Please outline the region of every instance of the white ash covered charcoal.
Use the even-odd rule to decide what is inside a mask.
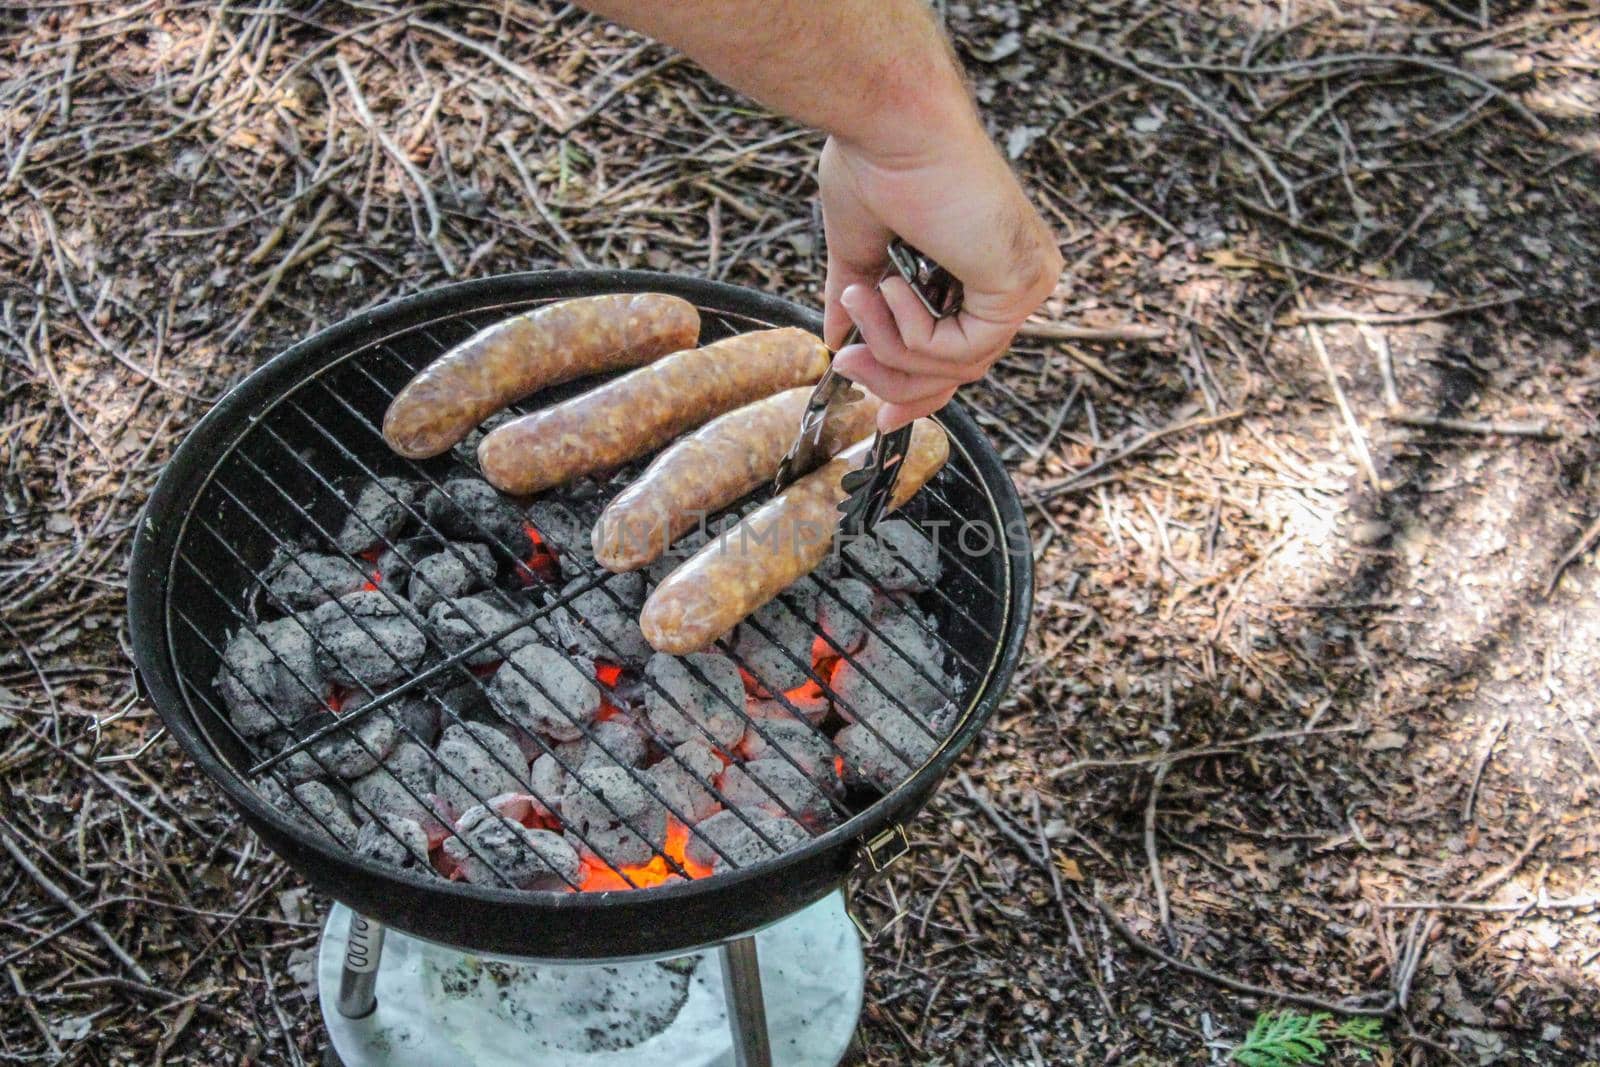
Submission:
[[[279,547],[264,571],[262,578],[269,596],[285,610],[294,611],[313,608],[335,598],[360,590],[370,579],[369,569],[359,562],[344,556],[320,554],[308,551]]]
[[[955,718],[954,705],[946,704],[914,719],[900,711],[876,716],[869,724],[855,723],[841,729],[834,740],[842,755],[845,782],[849,785],[869,785],[885,793],[890,792],[930,758],[942,742]]]
[[[806,830],[789,818],[770,814],[759,808],[744,810],[725,810],[709,817],[694,827],[685,850],[686,856],[698,864],[709,866],[716,872],[748,867],[777,856],[808,839]]]
[[[743,735],[745,723],[740,711],[744,707],[745,691],[737,666],[726,656],[700,652],[682,658],[659,653],[649,659],[645,673],[654,684],[646,693],[646,708],[651,727],[668,742],[674,744],[694,739],[707,740],[724,749],[731,749]]]
[[[575,842],[587,857],[593,857],[608,865],[636,865],[648,863],[666,843],[667,810],[630,771],[619,767],[599,767],[583,770],[580,780],[571,781],[562,797],[561,812],[566,824],[574,833]]]
[[[436,643],[448,657],[490,636],[500,634],[516,623],[518,619],[495,593],[457,598],[436,603],[429,609],[427,617],[428,628]],[[513,631],[468,656],[464,662],[473,667],[485,666],[514,654],[518,649],[537,642],[537,636],[532,625]]]
[[[831,766],[810,778],[788,760],[775,756],[726,768],[719,780],[719,788],[730,805],[746,810],[757,808],[774,815],[784,815],[814,829],[822,829],[834,825],[837,821],[828,793],[836,792],[837,779]]]
[[[792,760],[810,775],[833,774],[835,753],[826,735],[813,726],[792,717],[763,720],[747,730],[738,748],[738,754],[748,761],[757,761],[771,758],[783,761]]]
[[[482,589],[494,581],[497,565],[489,548],[474,542],[453,542],[437,553],[419,560],[413,567],[407,587],[408,598],[419,612],[425,613],[438,603]]]
[[[326,678],[343,686],[375,688],[398,681],[414,671],[427,650],[427,641],[416,614],[378,590],[356,592],[319,606],[310,616],[317,639],[316,653]]]
[[[853,578],[842,578],[831,582],[819,596],[817,602],[818,628],[826,635],[827,653],[836,656],[840,650],[853,651],[860,647],[868,632],[867,620],[871,618],[879,596],[863,582]]]
[[[415,821],[424,826],[433,821],[444,821],[445,813],[437,809],[429,798],[435,791],[437,768],[433,754],[418,744],[404,741],[387,757],[381,766],[350,784],[351,792],[356,801],[355,813],[358,818],[369,818],[370,814],[393,815]]]
[[[631,666],[643,663],[653,652],[640,630],[638,618],[644,599],[644,579],[635,572],[607,578],[602,584],[576,594],[571,601],[553,610],[548,617],[564,646],[583,655]],[[566,597],[594,579],[585,575],[566,584],[559,595]]]
[[[672,812],[689,825],[697,824],[721,809],[721,804],[708,787],[714,784],[724,768],[723,762],[705,741],[696,739],[683,742],[675,747],[670,755],[650,767],[646,774],[655,790]]]
[[[393,543],[379,555],[374,565],[384,586],[398,590],[406,589],[412,569],[418,561],[440,552],[444,542],[430,535],[421,535]]]
[[[216,682],[229,712],[232,725],[243,737],[258,737],[294,724],[307,715],[324,708],[325,677],[316,656],[308,619],[295,615],[235,631],[226,644]]]
[[[837,710],[848,721],[910,710],[918,714],[937,707],[952,697],[958,683],[942,670],[944,655],[935,637],[907,618],[891,616],[875,624],[879,632],[868,636],[862,647],[847,660],[842,660],[829,680]]]
[[[488,698],[492,708],[510,723],[531,733],[540,733],[559,740],[572,741],[582,737],[583,728],[595,719],[601,707],[601,694],[592,663],[580,658],[575,658],[543,645],[530,645],[516,651],[495,673],[488,686]]]
[[[363,825],[357,835],[355,850],[359,857],[399,868],[415,866],[426,868],[429,864],[428,835],[421,825],[410,819],[395,815],[386,814]]]
[[[529,504],[526,509],[527,520],[539,532],[545,548],[553,552],[565,563],[569,559],[575,562],[585,564],[594,559],[589,528],[576,508],[562,500],[548,495]]]
[[[337,547],[343,552],[355,555],[390,542],[403,531],[412,519],[412,509],[419,499],[421,486],[402,478],[391,477],[365,483],[351,500],[347,497],[348,511],[335,540]]]
[[[912,524],[903,519],[892,519],[878,524],[867,535],[852,542],[842,549],[843,555],[857,566],[866,579],[887,591],[922,591],[931,588],[941,576],[941,563],[938,549],[933,542]],[[844,573],[855,573],[854,569],[847,565]]]
[[[748,697],[745,706],[747,716],[758,719],[780,721],[801,718],[814,725],[825,719],[832,706],[826,694],[815,686],[807,686],[770,698]]]
[[[412,691],[391,700],[382,707],[371,713],[371,716],[388,720],[397,725],[397,742],[411,741],[431,746],[436,739],[440,728],[440,710],[438,701],[426,693]],[[359,691],[346,697],[340,712],[343,717],[361,709],[375,698]]]
[[[308,781],[294,787],[291,795],[279,794],[275,801],[280,810],[324,840],[352,848],[356,845],[358,829],[350,814],[347,800],[319,781]]]
[[[578,882],[581,864],[578,854],[563,838],[552,832],[529,828],[479,804],[464,813],[456,827],[456,835],[444,841],[444,853],[457,864],[464,878],[474,885],[503,886],[508,882],[517,889],[559,891],[569,889]]]
[[[436,793],[458,813],[501,794],[523,791],[527,763],[516,743],[504,733],[484,723],[462,723],[446,728],[437,749],[439,767],[435,783]]]
[[[737,627],[733,650],[737,659],[764,693],[781,692],[799,687],[810,679],[817,612],[816,585],[801,582],[765,605]]]
[[[441,487],[429,491],[423,502],[424,515],[434,528],[448,537],[470,541],[482,541],[498,546],[517,559],[525,559],[531,554],[533,545],[523,525],[524,521],[518,509],[486,482],[476,478],[458,478],[447,481]]]
[[[400,736],[398,725],[380,709],[332,732],[310,746],[295,753],[284,761],[286,771],[295,781],[325,776],[346,779],[359,778],[374,770],[397,746]],[[338,718],[332,714],[314,716],[301,721],[290,734],[300,738],[338,722]]]
[[[463,721],[497,723],[500,719],[489,705],[485,688],[487,680],[481,681],[472,676],[459,673],[447,672],[432,680],[435,684],[426,685],[424,696],[427,703],[437,711],[441,728]]]
[[[639,767],[644,763],[648,747],[648,741],[643,731],[625,716],[617,716],[595,723],[588,728],[588,736],[576,743],[579,748],[577,766],[618,766]]]
[[[644,764],[648,749],[648,740],[638,726],[621,715],[589,725],[585,738],[555,745],[553,753],[541,751],[535,755],[530,773],[530,789],[533,794],[554,809],[559,810],[560,798],[568,789],[575,774],[580,780],[588,781],[590,772],[597,769],[623,767],[638,768]]]

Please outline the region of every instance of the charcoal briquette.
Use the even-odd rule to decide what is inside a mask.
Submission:
[[[471,597],[462,597],[434,604],[428,614],[428,628],[435,641],[446,654],[452,656],[488,637],[503,634],[494,642],[469,655],[464,662],[470,666],[481,667],[505,658],[521,648],[538,640],[533,624],[505,633],[518,619],[497,594],[489,593]]]
[[[832,766],[810,778],[790,762],[778,756],[726,767],[719,781],[719,788],[729,804],[743,809],[760,808],[774,815],[784,815],[816,830],[833,825],[837,820],[828,795],[837,791]]]
[[[355,847],[357,855],[392,867],[403,868],[414,866],[425,867],[429,865],[428,833],[415,821],[398,815],[386,814],[364,824],[358,832]]]
[[[460,868],[465,879],[472,884],[495,886],[507,885],[526,890],[566,890],[578,882],[582,864],[575,850],[559,835],[545,830],[531,829],[479,804],[465,812],[456,826],[456,835],[444,841],[443,850]]]
[[[859,647],[867,633],[867,624],[877,603],[877,594],[865,583],[853,578],[844,578],[831,582],[818,599],[818,627],[829,639],[828,654],[837,654],[839,650],[853,651]]]
[[[569,782],[562,798],[561,814],[586,856],[592,856],[611,866],[646,864],[665,844],[667,811],[626,768],[603,766],[583,769],[579,778]]]
[[[358,778],[374,770],[396,747],[400,734],[397,724],[380,710],[341,727],[308,747],[297,752],[284,761],[288,774],[296,781],[325,776],[346,779]],[[339,718],[330,714],[309,717],[298,724],[292,733],[301,737],[321,728],[339,723]]]
[[[782,692],[798,687],[808,680],[816,634],[817,601],[814,585],[806,584],[793,588],[766,604],[737,628],[734,652],[740,665],[746,669],[766,693]]]
[[[434,528],[448,537],[470,541],[483,541],[497,546],[517,559],[525,559],[531,554],[533,545],[525,529],[520,510],[485,481],[475,478],[457,478],[446,482],[440,487],[430,491],[424,499],[424,514]]]
[[[939,549],[919,529],[903,519],[893,519],[879,523],[867,534],[847,544],[842,550],[845,557],[858,567],[868,581],[887,591],[921,591],[931,588],[941,577]]]
[[[470,722],[446,727],[437,749],[439,767],[435,783],[436,792],[454,811],[461,812],[503,794],[523,791],[527,763],[515,742],[504,733],[487,724]]]
[[[650,767],[646,776],[667,807],[687,825],[697,824],[720,809],[720,803],[709,789],[724,769],[724,763],[704,740],[690,740],[677,745],[670,755]]]
[[[235,729],[244,737],[256,737],[293,725],[305,716],[324,707],[325,677],[315,654],[307,617],[292,616],[237,630],[227,642],[216,681]]]
[[[356,555],[381,544],[391,543],[405,529],[412,517],[411,509],[417,501],[420,486],[405,479],[392,477],[366,482],[348,503],[349,510],[335,539],[337,547],[345,553]]]
[[[563,588],[562,597],[573,595],[571,601],[553,610],[549,617],[564,646],[583,655],[629,666],[641,665],[653,652],[637,623],[644,596],[644,579],[636,572],[608,578],[603,584],[572,595],[592,578],[584,577],[575,579]]]
[[[756,761],[770,758],[795,761],[808,775],[832,773],[835,754],[826,736],[813,726],[796,718],[765,719],[747,730],[739,747],[740,754],[748,761]]]
[[[710,866],[717,872],[751,866],[773,857],[809,839],[806,830],[788,817],[773,815],[758,807],[738,810],[727,809],[711,816],[694,827],[686,848],[686,855],[698,864]]]
[[[566,741],[575,740],[582,736],[582,728],[594,720],[600,709],[601,694],[591,661],[572,657],[543,645],[530,645],[516,651],[494,675],[487,689],[490,706],[509,722],[522,729]]]
[[[700,652],[682,658],[659,653],[649,659],[646,674],[653,684],[646,694],[647,713],[653,730],[670,743],[675,744],[694,739],[708,740],[725,750],[736,744],[744,732],[745,723],[740,711],[744,706],[745,691],[737,666],[725,656]]]
[[[443,821],[445,815],[428,800],[435,790],[437,767],[434,755],[420,745],[404,741],[386,758],[381,766],[351,783],[351,793],[357,802],[354,808],[357,818],[368,818],[373,814],[390,814],[416,821],[425,825],[431,821]]]
[[[262,579],[271,598],[284,610],[295,611],[313,608],[335,598],[360,590],[370,577],[368,570],[358,562],[344,556],[328,555],[280,547],[263,573]]]
[[[428,649],[418,616],[408,607],[404,608],[382,591],[372,590],[350,594],[320,606],[310,615],[317,638],[317,657],[327,678],[340,685],[376,689],[399,680],[414,671]]]
[[[414,565],[407,585],[408,597],[418,612],[426,613],[437,604],[481,589],[493,582],[497,569],[493,554],[484,545],[473,542],[453,542],[438,553],[421,559]]]
[[[845,781],[850,785],[869,785],[885,793],[890,792],[930,758],[942,742],[954,719],[954,706],[947,704],[915,719],[901,711],[889,711],[876,716],[868,722],[848,725],[839,731],[834,740],[842,756]]]

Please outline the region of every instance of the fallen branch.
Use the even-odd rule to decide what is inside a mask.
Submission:
[[[1544,439],[1560,439],[1563,435],[1544,420],[1524,422],[1490,420],[1480,421],[1421,415],[1403,411],[1391,410],[1383,415],[1384,420],[1414,427],[1465,434],[1522,436]]]
[[[1370,313],[1335,307],[1304,308],[1291,313],[1287,324],[1351,322],[1370,325],[1410,323],[1440,319],[1513,303],[1523,299],[1525,294],[1520,291],[1512,291],[1476,301],[1435,310],[1395,313]]]
[[[145,969],[121,946],[105,927],[96,920],[69,894],[48,877],[12,840],[10,831],[0,831],[0,844],[18,865],[44,891],[90,928],[111,953],[140,981],[148,985],[154,985],[155,981]]]
[[[1580,556],[1586,552],[1600,536],[1600,518],[1598,518],[1582,534],[1575,545],[1558,562],[1544,590],[1544,597],[1548,598],[1552,593],[1564,571]]]

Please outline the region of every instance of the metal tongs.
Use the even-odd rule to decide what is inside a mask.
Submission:
[[[911,425],[887,433],[876,432],[864,465],[846,474],[842,483],[848,494],[838,507],[842,515],[838,531],[847,536],[857,536],[872,528],[883,515],[910,445]],[[828,460],[822,449],[827,422],[834,414],[864,398],[860,389],[830,366],[813,391],[803,413],[797,439],[780,464],[774,483],[775,493]],[[924,306],[936,318],[945,318],[959,311],[962,298],[962,284],[937,263],[897,238],[890,243],[887,253],[892,269],[905,279]],[[840,348],[861,342],[860,330],[853,326]]]

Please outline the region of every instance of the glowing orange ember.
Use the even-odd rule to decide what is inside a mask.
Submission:
[[[325,705],[333,714],[338,715],[342,714],[344,706],[349,697],[350,691],[338,686],[333,686],[325,699]]]
[[[585,892],[625,890],[631,888],[629,880],[639,888],[647,888],[665,883],[677,874],[660,854],[647,864],[620,868],[621,872],[597,861],[585,860],[580,889]],[[683,823],[669,817],[665,844],[662,851],[680,866],[692,878],[705,878],[713,872],[710,867],[691,860],[686,853],[690,832]]]
[[[545,546],[543,537],[533,524],[525,521],[523,528],[533,546],[528,558],[519,562],[518,577],[524,588],[540,581],[555,581],[559,576],[559,566],[554,552]]]
[[[601,684],[609,688],[614,687],[622,675],[622,667],[614,664],[599,662],[595,666],[596,678]]]
[[[382,581],[382,575],[379,570],[375,569],[371,571],[369,580],[361,587],[363,591],[369,591],[376,590]]]
[[[834,768],[837,776],[842,780],[844,776],[844,760],[842,755],[835,755],[834,760]]]

